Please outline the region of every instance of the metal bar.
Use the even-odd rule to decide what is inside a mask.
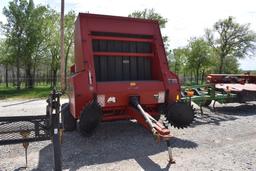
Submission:
[[[26,142],[34,142],[41,141],[50,140],[50,136],[46,136],[44,137],[32,138],[24,139],[20,138],[22,139],[7,140],[2,140],[0,141],[0,145],[5,145],[14,144],[18,144]]]
[[[32,133],[32,131],[36,132],[36,130],[34,129],[20,129],[18,130],[14,130],[4,131],[0,131],[0,135],[5,134],[18,133],[20,133],[22,131],[31,131]]]
[[[50,115],[52,119],[52,127],[51,131],[53,147],[53,151],[54,169],[56,171],[61,171],[62,169],[62,161],[61,144],[60,145],[61,138],[60,134],[61,130],[61,125],[60,112],[59,107],[60,109],[60,94],[54,90],[53,90],[52,94],[49,100],[51,102],[50,104],[50,108],[55,110],[52,110],[51,109]],[[52,112],[54,111],[54,113]]]
[[[25,157],[26,167],[26,169],[28,164],[27,155],[27,148],[25,148]]]
[[[137,108],[138,108],[140,112],[143,116],[145,118],[146,124],[147,122],[153,132],[154,128],[154,127],[152,122],[150,118],[149,117],[150,115],[146,112],[144,111],[140,104],[137,104]]]
[[[63,93],[66,89],[65,76],[65,60],[64,43],[64,0],[61,0],[61,13],[60,30],[61,34],[60,41],[60,51],[61,65],[61,69],[60,67],[61,73],[61,88]]]
[[[104,115],[103,119],[102,120],[102,121],[107,122],[107,121],[120,120],[124,120],[131,119],[131,116],[127,114],[125,115],[121,114],[123,115]]]
[[[175,162],[175,160],[173,158],[172,151],[170,143],[170,140],[168,140],[166,141],[168,150],[169,162],[170,164],[174,164]]]
[[[60,139],[59,124],[59,115],[57,114],[53,114],[53,139],[52,137],[53,141],[53,145],[54,157],[54,170],[57,171],[61,171],[62,169],[62,156],[60,143]]]
[[[44,115],[38,115],[36,116],[16,116],[4,117],[0,117],[0,122],[5,121],[9,122],[16,121],[30,121],[30,122],[34,120],[36,121],[37,120],[41,120],[46,118],[46,116]]]
[[[119,37],[103,36],[91,36],[92,39],[97,40],[110,40],[119,41],[134,42],[153,42],[153,39],[136,38],[133,38]]]
[[[93,55],[96,56],[122,56],[137,57],[150,57],[155,55],[152,53],[132,53],[116,52],[94,52]]]
[[[38,137],[40,132],[39,123],[37,121],[35,124],[35,136]]]

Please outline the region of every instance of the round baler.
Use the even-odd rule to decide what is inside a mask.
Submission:
[[[170,71],[163,42],[158,23],[157,21],[124,17],[110,16],[80,13],[75,24],[75,64],[71,68],[72,75],[69,80],[70,84],[69,103],[63,105],[62,112],[64,119],[64,130],[69,131],[76,129],[77,119],[79,125],[78,127],[81,133],[86,136],[91,135],[100,122],[107,121],[135,119],[146,128],[151,128],[147,122],[148,118],[158,118],[162,113],[168,121],[174,126],[180,128],[186,127],[193,121],[194,115],[193,109],[187,104],[180,102],[180,87],[179,80],[176,74]]]

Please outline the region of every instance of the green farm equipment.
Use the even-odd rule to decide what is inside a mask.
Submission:
[[[251,75],[247,74],[241,75],[235,74],[237,75],[225,74],[211,74],[207,76],[207,84],[205,85],[187,86],[182,88],[182,96],[181,101],[188,103],[194,103],[200,106],[201,112],[203,114],[202,107],[205,106],[209,106],[213,102],[213,108],[215,109],[215,102],[224,103],[244,103],[250,101],[256,101],[256,75]]]

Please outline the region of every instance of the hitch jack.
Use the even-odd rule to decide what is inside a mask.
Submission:
[[[29,142],[23,142],[23,146],[25,150],[25,159],[26,163],[25,168],[27,168],[28,161],[27,158],[27,151],[29,144]],[[27,128],[27,130],[22,130],[21,129],[20,134],[24,140],[28,138],[30,134],[30,132]]]

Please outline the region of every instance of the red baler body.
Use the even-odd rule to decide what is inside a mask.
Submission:
[[[109,16],[89,14],[80,14],[75,24],[75,65],[70,68],[74,72],[70,79],[71,90],[70,93],[70,111],[75,118],[79,118],[81,112],[86,105],[95,98],[101,106],[104,114],[103,121],[121,120],[134,118],[134,111],[130,106],[129,101],[129,97],[135,95],[140,97],[140,103],[150,115],[154,115],[159,114],[158,109],[159,105],[169,102],[175,102],[179,96],[180,92],[180,87],[178,78],[174,73],[170,72],[164,46],[161,35],[158,22],[150,20],[138,19],[123,17]]]

